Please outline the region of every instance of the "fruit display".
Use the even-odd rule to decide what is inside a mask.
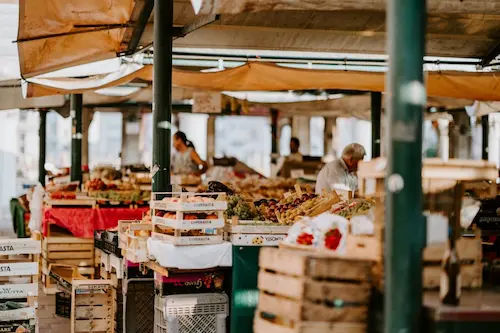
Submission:
[[[193,212],[189,213],[184,213],[183,215],[183,219],[186,220],[212,220],[218,219],[218,215],[216,213],[210,212],[212,213],[202,212]],[[155,216],[161,217],[167,219],[176,219],[177,217],[177,213],[175,212],[159,210],[155,212]]]
[[[260,212],[253,204],[246,201],[240,196],[236,195],[228,196],[228,207],[224,214],[227,219],[231,219],[233,216],[237,216],[241,220],[252,220],[259,221],[265,219]]]
[[[150,197],[151,191],[147,190],[142,190],[136,185],[120,181],[106,181],[100,178],[96,178],[86,182],[85,187],[88,193],[88,196],[98,200],[114,202],[122,202],[124,203],[149,201]]]
[[[339,201],[338,195],[335,192],[331,192],[320,195],[310,194],[302,194],[296,193],[289,196],[280,201],[278,204],[270,206],[270,212],[274,211],[280,224],[293,224],[305,216],[313,217],[329,210],[331,206]]]
[[[352,218],[353,216],[366,214],[375,204],[373,200],[358,198],[354,199],[342,201],[332,206],[331,213],[344,217],[348,219]]]
[[[227,183],[234,191],[243,197],[253,201],[264,199],[280,199],[288,192],[293,189],[297,183],[295,179],[275,178],[267,179],[254,176],[250,176],[243,179],[235,179]],[[310,185],[300,184],[302,192],[307,193],[313,193],[314,189]]]

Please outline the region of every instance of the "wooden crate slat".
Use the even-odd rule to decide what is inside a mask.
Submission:
[[[353,283],[334,282],[326,281],[317,281],[307,278],[303,278],[267,272],[260,270],[258,277],[258,288],[260,290],[294,299],[306,299],[315,301],[341,299],[346,302],[351,302],[363,304],[367,304],[370,296],[370,285],[366,283],[359,284]]]
[[[238,246],[277,246],[286,239],[287,234],[258,234],[240,233],[242,234],[235,233],[231,233],[230,236],[230,240],[233,245]]]
[[[89,244],[83,243],[77,243],[61,244],[57,243],[55,244],[48,244],[48,248],[46,249],[50,252],[75,251],[88,251],[92,252],[94,249],[94,244],[88,243]]]
[[[263,293],[260,293],[259,298],[258,310],[264,312],[275,315],[282,319],[285,318],[289,320],[296,321],[302,320],[307,321],[349,322],[364,322],[367,320],[368,310],[368,306],[353,306],[337,308],[332,307],[319,303],[315,303],[305,300],[296,300]]]
[[[41,245],[39,241],[32,239],[27,238],[23,239],[0,239],[0,255],[6,255],[27,254],[39,254],[41,251]]]
[[[75,320],[74,327],[74,332],[110,332],[111,327],[111,323],[109,319],[98,319],[94,320]]]
[[[24,320],[34,318],[36,318],[36,311],[35,307],[28,307],[24,308],[18,309],[4,311],[0,311],[0,321],[1,321]]]
[[[481,263],[478,263],[470,265],[461,265],[460,268],[461,284],[463,288],[477,288],[481,287],[482,283],[482,267]],[[442,269],[440,265],[434,266],[424,266],[423,271],[423,286],[428,289],[437,288],[440,286],[440,281],[441,273]]]
[[[38,283],[28,283],[26,284],[6,284],[0,286],[0,299],[6,299],[25,298],[29,296],[38,296]]]
[[[45,258],[50,260],[55,259],[89,259],[93,264],[94,255],[93,257],[93,252],[87,251],[74,251],[68,252],[70,251],[66,252],[49,252],[45,255],[44,256]]]
[[[458,256],[460,260],[480,260],[482,256],[481,238],[475,238],[461,237],[457,242],[457,248]],[[448,244],[442,244],[432,244],[426,247],[423,254],[424,261],[430,261],[441,262]]]
[[[366,325],[359,323],[336,323],[314,322],[302,322],[293,327],[286,326],[275,323],[262,318],[258,315],[256,315],[254,323],[254,332],[257,333],[366,333]]]
[[[280,251],[273,248],[260,248],[259,263],[259,267],[262,269],[267,269],[286,274],[296,276],[302,276],[306,275],[306,271],[307,261],[306,257],[301,255],[293,255],[295,252]]]
[[[24,262],[22,263],[0,263],[0,276],[31,275],[38,275],[38,266],[39,266],[37,262]]]
[[[106,319],[111,316],[111,305],[103,304],[105,305],[88,305],[90,306],[81,305],[76,307],[76,312],[75,316],[77,320],[84,319]]]
[[[62,236],[64,237],[57,236],[43,237],[42,240],[42,248],[47,248],[48,243],[49,244],[72,244],[76,243],[85,244],[94,244],[94,239],[91,239],[79,238],[68,235],[69,236]]]

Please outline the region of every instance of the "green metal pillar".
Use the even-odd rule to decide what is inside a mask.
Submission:
[[[372,158],[380,157],[380,149],[381,139],[380,135],[381,131],[381,118],[382,98],[382,94],[379,92],[371,92],[371,115],[372,137]]]
[[[82,115],[83,101],[82,94],[72,94],[70,98],[70,115],[72,122],[72,130],[71,153],[71,166],[70,177],[71,181],[82,181],[82,167],[81,163],[82,153]]]
[[[488,115],[485,115],[481,117],[482,132],[482,159],[484,160],[488,160],[489,158],[488,150],[489,142],[489,120]]]
[[[39,159],[38,163],[39,169],[39,181],[42,186],[45,186],[45,182],[46,172],[45,168],[46,156],[46,120],[47,110],[39,110],[40,119],[39,128]]]
[[[171,96],[172,84],[172,58],[173,24],[173,0],[156,0],[154,6],[154,69],[153,92],[153,170],[153,179],[152,188],[154,192],[170,191],[170,175],[171,141],[172,95]]]
[[[388,116],[389,144],[386,183],[386,235],[385,268],[385,333],[406,333],[419,332],[419,322],[421,318],[422,294],[422,250],[425,238],[425,225],[422,213],[422,183],[421,179],[422,161],[422,116],[426,101],[426,91],[423,82],[423,65],[426,13],[425,0],[389,0],[387,17],[389,61],[388,87],[389,105]]]

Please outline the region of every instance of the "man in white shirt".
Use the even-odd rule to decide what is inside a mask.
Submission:
[[[346,146],[343,151],[341,158],[325,165],[318,174],[315,192],[319,195],[324,189],[331,190],[338,184],[344,185],[352,191],[357,190],[358,182],[356,173],[357,171],[359,161],[363,160],[366,153],[364,148],[361,144],[353,143]]]
[[[299,151],[300,146],[300,142],[298,138],[294,137],[292,137],[290,141],[290,154],[291,155],[287,156],[286,161],[301,162],[303,161],[303,157],[301,153]]]

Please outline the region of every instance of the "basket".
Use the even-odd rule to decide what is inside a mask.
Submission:
[[[71,295],[67,293],[63,292],[60,292],[55,294],[56,307],[55,313],[59,316],[66,318],[70,318],[71,314]]]
[[[191,294],[164,296],[155,296],[155,318],[154,333],[226,333],[226,321],[229,311],[228,298],[226,294],[220,293],[208,293],[204,294]]]

